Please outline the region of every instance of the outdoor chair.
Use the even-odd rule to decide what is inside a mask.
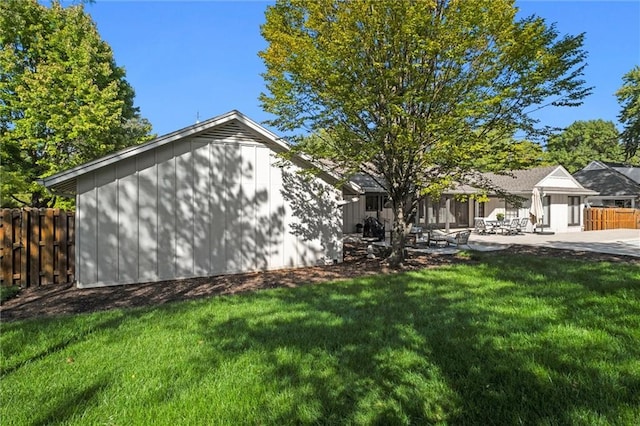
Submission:
[[[520,219],[516,218],[513,218],[508,225],[502,226],[499,228],[502,234],[513,235],[517,235],[520,231]]]
[[[474,227],[475,225],[474,231],[480,234],[485,234],[490,233],[492,229],[488,227],[484,219],[482,218],[476,218],[475,220]]]
[[[415,226],[412,226],[407,237],[407,239],[406,244],[410,246],[417,246],[419,242],[423,240],[423,231],[421,227],[417,226],[413,225]]]
[[[428,245],[433,245],[438,246],[441,244],[446,245],[448,244],[447,240],[448,236],[448,234],[438,229],[434,229],[429,231]]]
[[[524,233],[527,228],[529,222],[529,218],[521,218],[520,221],[518,231],[518,233]]]
[[[464,230],[460,231],[447,235],[447,245],[452,244],[456,245],[458,247],[465,245],[470,248],[469,243],[468,245],[469,238],[471,234],[471,230]]]
[[[385,225],[376,218],[370,216],[364,219],[363,234],[363,238],[369,238],[378,241],[385,241]]]

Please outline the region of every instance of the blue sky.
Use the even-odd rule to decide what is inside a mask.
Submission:
[[[198,117],[202,120],[236,109],[258,122],[270,119],[269,115],[261,110],[257,97],[265,89],[261,74],[265,66],[256,54],[267,46],[259,31],[268,2],[258,1],[147,1],[97,0],[85,9],[93,18],[103,39],[112,47],[118,65],[126,68],[128,80],[136,92],[136,105],[140,108],[142,116],[150,120],[156,134],[161,135],[194,124]],[[555,23],[561,34],[586,33],[585,48],[588,52],[587,67],[584,78],[589,86],[594,86],[593,93],[581,107],[543,110],[536,115],[547,125],[565,127],[577,120],[604,119],[616,122],[620,107],[613,93],[622,85],[622,76],[640,63],[640,1],[530,1],[517,1],[523,15],[535,14]]]

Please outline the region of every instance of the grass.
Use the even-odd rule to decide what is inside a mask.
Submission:
[[[18,286],[0,286],[0,304],[4,303],[6,301],[11,299],[16,296],[20,291],[20,287]]]
[[[1,425],[51,424],[522,424],[640,424],[640,270],[638,266],[501,255],[482,255],[477,264],[238,295],[132,310],[125,310],[1,324]]]

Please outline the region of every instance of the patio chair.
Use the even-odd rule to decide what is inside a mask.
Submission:
[[[486,234],[491,232],[492,228],[487,226],[486,221],[482,218],[476,218],[474,222],[474,231],[480,234]]]
[[[438,246],[441,244],[444,246],[448,245],[448,241],[446,241],[450,235],[438,229],[433,229],[429,231],[428,238],[428,245],[433,245]]]
[[[406,245],[416,247],[418,244],[418,242],[423,240],[423,232],[422,227],[417,226],[413,225],[415,226],[412,226],[407,237],[406,244]]]
[[[499,227],[500,230],[502,234],[513,235],[517,235],[520,231],[520,219],[516,218],[513,218],[508,225],[503,226]]]
[[[527,228],[529,222],[529,218],[521,218],[520,221],[518,231],[519,234],[524,233],[524,232]]]
[[[367,238],[372,239],[375,241],[385,241],[385,225],[376,218],[370,216],[364,219],[363,234],[363,238]]]
[[[469,238],[471,234],[471,230],[463,230],[461,231],[455,232],[447,236],[447,245],[453,244],[459,247],[465,245],[470,249],[469,243],[468,245]]]

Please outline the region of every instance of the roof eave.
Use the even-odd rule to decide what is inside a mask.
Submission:
[[[41,184],[49,189],[54,193],[71,197],[75,196],[77,178],[85,174],[110,165],[117,162],[157,148],[175,141],[196,135],[217,126],[236,120],[258,134],[279,151],[290,151],[290,146],[284,140],[238,111],[233,109],[232,111],[162,136],[143,144],[133,146],[73,168],[39,180]],[[341,179],[320,166],[316,166],[321,170],[325,180],[337,184]],[[359,194],[363,192],[359,186],[346,181],[341,188],[351,191],[355,194]],[[302,156],[296,156],[303,161],[313,165],[309,159]],[[68,193],[69,188],[73,188],[72,194]]]

